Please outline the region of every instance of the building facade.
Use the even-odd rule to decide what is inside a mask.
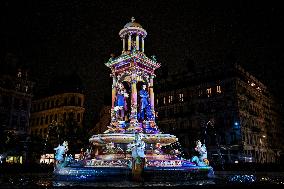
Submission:
[[[282,142],[281,135],[283,123],[280,114],[279,106],[265,85],[243,69],[240,65],[234,64],[232,65],[218,65],[202,69],[193,73],[174,74],[158,81],[156,85],[158,120],[159,127],[165,131],[176,134],[187,152],[190,154],[196,140],[202,139],[206,144],[208,152],[208,158],[214,161],[220,161],[228,163],[245,162],[253,162],[262,163],[279,162]]]
[[[27,156],[26,152],[28,147],[28,144],[30,140],[29,135],[29,122],[31,105],[32,95],[33,97],[32,89],[34,84],[29,78],[27,70],[19,69],[15,69],[15,67],[6,67],[3,65],[0,72],[0,137],[2,142],[0,145],[0,152],[5,159],[6,162],[15,163],[22,163],[26,160]]]
[[[98,121],[93,129],[90,133],[97,134],[103,133],[103,132],[107,130],[107,125],[108,127],[111,113],[111,106],[109,105],[104,105],[101,110],[99,116],[99,121]]]
[[[48,135],[48,131],[50,128],[50,126],[57,126],[64,125],[67,120],[72,120],[76,121],[79,127],[83,128],[83,121],[85,109],[84,106],[85,96],[81,93],[62,93],[42,98],[32,101],[31,116],[31,134],[34,136],[38,136],[45,139]]]
[[[1,73],[0,78],[0,121],[1,131],[8,131],[15,132],[18,134],[27,134],[29,131],[29,122],[31,105],[32,95],[32,88],[34,83],[28,79],[28,72],[24,70],[19,69],[11,74]]]

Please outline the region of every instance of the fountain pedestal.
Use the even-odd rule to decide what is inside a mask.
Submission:
[[[145,158],[140,158],[139,162],[138,160],[137,162],[137,158],[132,158],[132,180],[137,182],[141,182],[143,179],[143,174],[145,162]]]

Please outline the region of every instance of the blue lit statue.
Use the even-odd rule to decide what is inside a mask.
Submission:
[[[144,87],[139,91],[139,95],[141,98],[140,103],[140,107],[139,118],[143,120],[145,119],[145,115],[146,115],[148,120],[152,118],[153,118],[153,114],[151,110],[151,105],[149,103],[149,94],[146,90],[146,85],[141,86]]]
[[[65,140],[61,146],[59,143],[58,147],[54,148],[55,152],[56,151],[55,155],[55,159],[60,162],[63,161],[64,161],[64,157],[63,156],[68,150],[68,142],[66,141]]]
[[[209,162],[207,158],[207,152],[205,144],[203,144],[199,141],[201,140],[197,140],[196,143],[195,151],[196,151],[199,153],[199,157],[195,156],[193,157],[191,161],[196,163],[199,166],[208,166],[209,164]]]
[[[55,161],[56,159],[55,164],[56,168],[61,168],[65,166],[69,163],[70,159],[66,158],[63,157],[63,155],[67,153],[68,149],[68,142],[66,141],[65,140],[61,146],[59,143],[58,147],[57,147],[53,149],[57,152],[55,152]]]
[[[124,119],[124,114],[126,110],[127,112],[127,107],[126,98],[128,97],[128,93],[127,95],[125,88],[124,89],[123,84],[119,83],[118,85],[118,89],[116,97],[116,105],[115,103],[116,107],[115,110],[120,113],[119,115],[122,120]]]

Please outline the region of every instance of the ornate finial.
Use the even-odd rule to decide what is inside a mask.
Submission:
[[[131,21],[134,22],[135,20],[134,16],[133,18],[132,16]]]

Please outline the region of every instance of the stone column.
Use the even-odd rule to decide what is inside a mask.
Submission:
[[[136,50],[139,50],[139,35],[137,33],[136,40]]]
[[[113,79],[112,90],[112,108],[114,108],[116,95],[116,79],[114,74],[112,74]]]
[[[150,76],[150,83],[149,88],[150,102],[151,108],[154,114],[154,97],[153,82],[154,76]]]
[[[142,46],[141,49],[143,53],[144,51],[144,38],[142,38]]]
[[[125,35],[122,40],[123,40],[123,53],[125,50]]]
[[[133,120],[137,119],[137,89],[136,82],[137,84],[136,78],[132,78],[131,89],[131,120]]]
[[[129,34],[128,39],[128,49],[130,52],[131,48],[131,34]]]

